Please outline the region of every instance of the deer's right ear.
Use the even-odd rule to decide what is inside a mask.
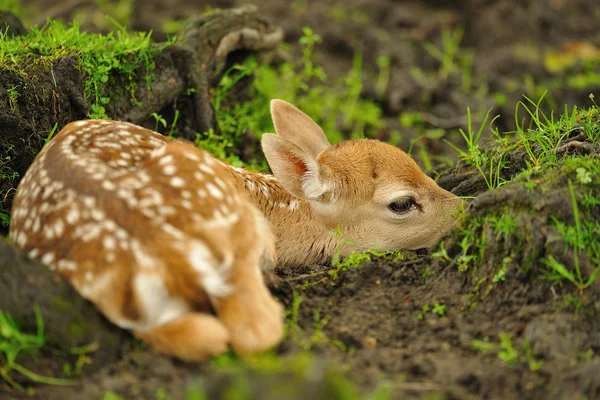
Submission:
[[[316,123],[306,114],[296,107],[285,101],[278,99],[273,99],[270,103],[270,111],[274,125],[275,131],[277,135],[290,141],[303,150],[315,157],[331,146],[322,128]]]
[[[324,177],[323,167],[317,158],[288,140],[273,134],[263,134],[261,141],[262,148],[271,169],[278,180],[288,192],[301,199],[316,201],[320,200],[332,190],[332,183]]]

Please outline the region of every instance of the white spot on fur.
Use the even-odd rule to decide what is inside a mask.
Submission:
[[[225,281],[229,274],[229,268],[225,265],[218,268],[216,261],[207,247],[203,244],[199,242],[195,242],[192,246],[188,256],[192,268],[200,274],[200,282],[208,294],[215,297],[224,297],[232,293],[233,288]]]
[[[173,165],[168,165],[163,168],[163,174],[169,176],[175,174],[176,170],[177,170],[175,166]]]
[[[205,164],[200,164],[198,168],[202,171],[208,174],[214,174],[214,170],[212,168]]]
[[[109,236],[108,235],[104,237],[103,242],[103,246],[108,250],[113,250],[116,246],[116,240],[113,238],[115,237]]]
[[[64,270],[68,270],[73,271],[77,269],[77,265],[74,261],[68,260],[63,259],[63,260],[58,261],[57,266],[59,269]],[[89,273],[89,271],[85,273]]]
[[[135,277],[134,284],[134,288],[137,300],[140,306],[140,311],[143,316],[142,323],[129,323],[129,329],[134,329],[143,332],[181,317],[190,311],[188,304],[182,298],[170,295],[161,276],[155,273],[140,273]]]
[[[39,250],[36,248],[35,248],[28,252],[28,257],[34,259],[39,255]]]
[[[206,186],[206,188],[211,196],[217,199],[222,199],[223,197],[223,192],[216,187],[216,186],[211,183],[207,183]]]
[[[74,224],[79,220],[80,216],[78,209],[73,207],[68,212],[66,216],[66,220],[70,225]]]
[[[179,177],[173,177],[172,179],[171,177],[170,184],[174,187],[183,187],[185,184],[185,180]]]
[[[111,191],[116,189],[116,185],[111,181],[107,180],[104,180],[102,183],[102,188],[106,190]]]
[[[55,256],[53,252],[49,252],[42,256],[41,261],[43,264],[50,265],[54,260]]]

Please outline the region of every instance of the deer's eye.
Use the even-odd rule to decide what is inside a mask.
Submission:
[[[397,214],[403,214],[407,212],[417,208],[417,205],[414,199],[410,198],[406,198],[401,200],[395,201],[389,204],[388,207],[391,211]]]

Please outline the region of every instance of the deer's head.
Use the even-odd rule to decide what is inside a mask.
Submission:
[[[368,249],[377,246],[382,250],[415,249],[434,245],[445,228],[454,221],[453,216],[463,201],[439,186],[421,170],[414,160],[399,148],[381,141],[366,139],[350,140],[331,145],[320,127],[308,116],[290,104],[281,100],[272,100],[271,111],[276,134],[263,134],[262,147],[273,173],[286,190],[298,198],[308,203],[315,219],[334,231],[339,225],[345,238],[350,239],[355,243],[343,251]]]

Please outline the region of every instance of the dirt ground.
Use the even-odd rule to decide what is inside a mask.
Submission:
[[[274,292],[291,310],[295,292],[303,297],[298,309],[296,337],[288,337],[277,352],[285,356],[297,353],[308,340],[312,352],[319,358],[345,368],[346,375],[366,393],[384,380],[394,382],[393,399],[600,399],[600,359],[583,360],[585,351],[600,354],[600,320],[592,314],[574,314],[551,284],[534,273],[516,272],[485,295],[473,293],[473,283],[455,268],[444,268],[425,256],[403,262],[381,256],[342,273],[337,281],[309,275],[310,270],[322,271],[324,267],[312,266],[297,270],[278,270],[281,281]],[[343,1],[295,1],[254,0],[264,14],[285,29],[287,43],[296,43],[305,25],[311,26],[324,40],[318,48],[319,59],[331,77],[342,77],[351,67],[354,51],[364,50],[365,80],[364,96],[376,99],[384,110],[389,129],[397,129],[408,138],[420,134],[412,128],[399,125],[398,113],[419,111],[427,114],[429,128],[464,126],[466,106],[488,109],[499,92],[506,96],[505,106],[496,104],[495,112],[503,115],[497,122],[501,130],[514,128],[514,105],[524,93],[534,96],[539,88],[526,82],[548,83],[553,76],[544,66],[545,52],[561,48],[567,52],[575,42],[585,42],[600,46],[600,7],[592,0],[549,0],[517,2],[508,0],[430,1],[355,0]],[[36,386],[35,399],[99,399],[107,391],[122,393],[128,398],[161,398],[158,393],[167,393],[174,399],[183,398],[187,381],[202,375],[209,365],[186,365],[129,345],[119,363],[102,367],[96,374],[83,377],[77,387]],[[458,79],[414,80],[414,66],[430,72],[438,70],[438,62],[423,49],[424,40],[439,44],[441,30],[461,25],[465,30],[462,46],[474,49],[473,81],[486,79],[485,90],[466,94]],[[135,5],[131,28],[154,31],[156,40],[164,39],[163,22],[171,18],[184,18],[209,6],[226,8],[241,5],[242,1],[139,0]],[[496,340],[501,332],[511,333],[520,347],[526,340],[534,353],[530,361],[545,360],[538,370],[523,358],[512,365],[499,357],[496,351],[476,351],[472,341]],[[589,93],[598,91],[598,85],[581,88],[555,87],[551,98],[561,111],[563,104],[589,105]],[[390,78],[384,93],[378,93],[375,83],[378,73],[377,60],[381,55],[391,57]],[[22,3],[40,5],[55,17],[70,19],[77,8],[59,8],[54,1],[27,1]],[[428,150],[437,155],[454,155],[439,140],[427,139]],[[42,360],[41,372],[61,371],[63,361]],[[445,304],[444,318],[422,310],[425,305]],[[591,310],[600,308],[600,290],[595,287],[587,305]],[[24,394],[0,392],[0,398],[29,398]],[[423,270],[430,265],[432,275],[425,280]],[[93,5],[74,1],[80,10]],[[446,183],[449,190],[458,185],[461,180]],[[482,192],[474,189],[461,194],[476,195]],[[83,28],[98,30],[92,21]]]

